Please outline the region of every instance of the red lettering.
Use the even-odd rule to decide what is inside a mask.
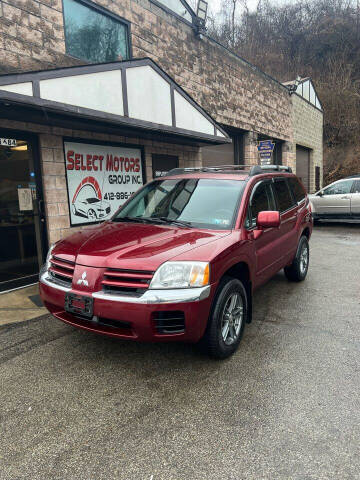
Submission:
[[[86,170],[86,164],[84,163],[84,159],[82,154],[80,154],[81,160],[81,170]]]
[[[123,167],[124,157],[120,157],[121,171],[123,171]]]
[[[117,171],[119,170],[119,161],[118,157],[115,156],[114,159],[114,170]]]
[[[77,153],[75,153],[75,168],[76,170],[80,170],[80,161],[81,155]]]
[[[102,171],[102,165],[104,157],[103,156],[99,156],[100,166],[100,171]]]
[[[74,158],[73,160],[74,151],[70,150],[67,153],[67,169],[69,170],[73,170],[74,168]]]
[[[129,166],[129,158],[125,158],[125,171],[128,172],[130,167]]]
[[[86,156],[86,169],[89,171],[93,170],[92,169],[92,155],[88,154]]]
[[[140,162],[139,158],[135,158],[137,159],[134,159],[134,170],[135,172],[139,172],[140,170]]]

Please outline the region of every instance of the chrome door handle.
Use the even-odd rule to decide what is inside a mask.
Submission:
[[[345,195],[346,196],[341,197],[341,199],[350,199],[350,197]]]

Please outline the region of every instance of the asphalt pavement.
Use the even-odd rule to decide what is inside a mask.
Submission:
[[[0,327],[0,480],[7,480],[76,480],[237,480],[248,479],[345,480],[360,479],[360,225],[323,224],[315,228],[310,244],[311,263],[307,279],[301,284],[290,284],[281,272],[255,294],[253,324],[247,325],[240,349],[232,358],[222,362],[208,359],[192,345],[172,344],[140,344],[115,340],[76,330],[47,315],[24,322]]]

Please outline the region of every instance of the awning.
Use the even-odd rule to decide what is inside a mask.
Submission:
[[[226,132],[173,80],[150,58],[136,60],[80,66],[33,72],[0,76],[0,91],[1,117],[18,118],[24,121],[25,114],[27,123],[31,121],[57,125],[66,125],[72,119],[120,127],[130,133],[139,135],[140,131],[161,134],[161,138],[180,138],[199,143],[221,144],[232,142]]]

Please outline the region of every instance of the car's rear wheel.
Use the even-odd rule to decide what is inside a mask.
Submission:
[[[237,349],[242,337],[247,316],[248,310],[248,302],[246,290],[240,280],[229,277],[225,277],[219,286],[210,316],[208,326],[202,343],[210,355],[215,358],[223,359],[233,354]]]
[[[308,240],[304,235],[300,239],[295,257],[291,265],[284,268],[285,274],[289,281],[294,281],[299,282],[304,280],[307,274],[308,269],[309,265],[309,245]]]

